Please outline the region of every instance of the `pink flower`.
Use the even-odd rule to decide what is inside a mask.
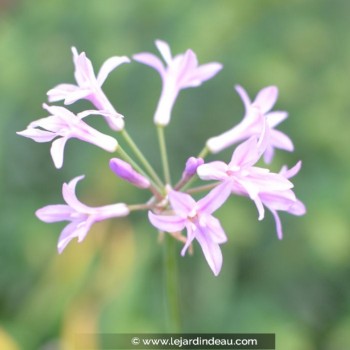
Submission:
[[[101,88],[108,75],[113,70],[121,64],[130,62],[129,58],[125,56],[117,56],[107,59],[103,64],[96,77],[91,61],[87,57],[84,51],[79,54],[75,47],[72,47],[74,65],[76,69],[74,73],[77,85],[71,84],[60,84],[47,92],[49,102],[54,102],[63,100],[66,105],[71,104],[81,99],[86,99],[93,103],[96,108],[102,111],[106,121],[113,130],[122,130],[124,126],[123,116],[116,111],[103,92]]]
[[[270,163],[274,154],[274,148],[278,148],[290,151],[294,149],[293,144],[289,137],[280,131],[274,129],[274,127],[287,118],[287,112],[279,111],[270,112],[270,111],[276,102],[278,95],[278,88],[274,86],[270,86],[263,89],[258,93],[254,101],[251,102],[246,92],[240,85],[236,86],[236,90],[240,96],[245,106],[245,115],[243,119],[238,125],[218,136],[210,138],[207,142],[207,146],[212,153],[216,153],[234,144],[245,140],[254,135],[260,135],[262,127],[262,115],[266,118],[267,125],[270,130],[270,139],[264,155],[264,159],[266,163]]]
[[[155,124],[165,126],[170,122],[172,108],[180,90],[187,88],[200,86],[205,81],[210,79],[218,73],[222,68],[222,64],[214,62],[198,66],[197,56],[191,49],[187,50],[184,54],[180,54],[173,57],[169,46],[166,42],[156,39],[155,43],[159,51],[167,66],[165,67],[163,63],[158,57],[151,53],[140,53],[133,56],[133,59],[141,63],[148,65],[156,70],[160,75],[163,83],[161,95],[158,104],[154,117]]]
[[[231,191],[236,194],[250,197],[255,203],[259,213],[259,220],[264,219],[264,205],[270,210],[275,218],[278,237],[282,238],[282,232],[280,220],[276,211],[286,211],[294,215],[301,215],[305,213],[305,208],[303,204],[296,199],[295,195],[291,189],[293,185],[285,174],[294,174],[296,170],[292,169],[278,174],[272,173],[267,169],[253,166],[259,159],[265,148],[263,145],[265,137],[264,135],[258,142],[257,137],[253,136],[237,147],[233,154],[229,164],[220,161],[216,161],[202,165],[197,170],[199,177],[204,180],[217,180],[231,184]]]
[[[56,138],[51,147],[51,155],[56,168],[61,168],[63,164],[64,154],[64,148],[68,139],[75,138],[95,145],[109,152],[113,152],[118,148],[118,143],[113,137],[103,134],[91,127],[82,120],[82,118],[90,114],[102,114],[97,111],[86,111],[81,114],[75,115],[64,107],[54,106],[49,106],[45,104],[43,106],[48,112],[53,114],[48,117],[40,119],[29,124],[27,129],[16,133],[25,137],[30,138],[37,142],[49,142]]]
[[[174,191],[169,192],[168,197],[173,211],[173,215],[159,215],[149,212],[149,218],[152,224],[157,228],[171,233],[180,231],[187,228],[187,241],[181,253],[182,257],[194,239],[196,239],[200,245],[207,261],[214,274],[218,275],[221,269],[223,259],[219,244],[225,243],[227,238],[218,219],[211,215],[216,210],[222,205],[230,194],[230,186],[225,183],[216,187],[206,196],[197,202],[189,195],[185,193]]]
[[[99,207],[89,207],[79,201],[75,193],[76,184],[85,176],[79,176],[70,181],[68,184],[64,183],[62,190],[63,197],[67,205],[49,205],[37,210],[36,214],[39,219],[44,222],[49,223],[64,221],[71,221],[62,231],[58,242],[58,252],[61,253],[72,239],[77,238],[79,243],[83,240],[94,223],[114,217],[122,217],[129,214],[129,210],[126,204],[121,203]]]

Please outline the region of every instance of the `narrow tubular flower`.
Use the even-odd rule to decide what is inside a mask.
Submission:
[[[83,240],[94,223],[111,218],[125,216],[129,214],[129,210],[126,204],[122,203],[115,204],[99,207],[90,207],[80,202],[75,193],[76,184],[85,176],[79,176],[70,181],[68,184],[64,183],[63,185],[62,192],[66,204],[53,205],[49,205],[37,210],[36,215],[42,222],[50,223],[64,221],[68,221],[70,222],[62,231],[58,241],[58,252],[61,253],[72,239],[77,238],[79,243]]]
[[[225,202],[230,193],[230,184],[224,183],[215,188],[203,198],[197,202],[189,195],[185,193],[174,191],[170,191],[168,195],[169,201],[174,214],[170,215],[159,215],[149,212],[149,220],[155,227],[161,230],[172,233],[180,231],[186,228],[187,232],[187,240],[185,245],[182,250],[181,254],[184,255],[186,251],[195,238],[200,245],[204,255],[213,273],[217,276],[221,270],[223,259],[220,247],[219,245],[226,242],[227,238],[218,219],[211,215],[215,211]]]
[[[261,156],[263,149],[259,149],[259,144],[262,145],[266,142],[260,139],[260,143],[254,135],[252,137],[237,147],[233,154],[229,164],[220,161],[216,161],[205,164],[198,167],[197,172],[199,177],[204,180],[217,180],[231,184],[231,191],[236,194],[250,197],[255,203],[259,213],[259,220],[264,219],[264,205],[270,210],[275,218],[278,237],[281,238],[282,234],[281,224],[276,211],[285,211],[295,215],[303,215],[305,211],[304,205],[296,199],[295,195],[291,189],[294,186],[282,172],[278,174],[272,173],[267,169],[253,166]],[[293,175],[296,171],[292,169],[288,172]]]
[[[198,61],[195,53],[190,49],[183,53],[172,57],[171,51],[168,43],[156,39],[155,44],[166,64],[166,67],[158,57],[151,53],[140,53],[133,56],[134,60],[147,65],[155,69],[160,74],[162,81],[162,91],[154,117],[155,124],[163,126],[167,125],[170,121],[172,108],[181,89],[200,86],[205,81],[210,79],[216,75],[223,67],[220,63],[214,62],[198,66]]]
[[[119,177],[129,182],[137,187],[145,189],[149,188],[151,185],[150,180],[145,177],[134,170],[132,166],[128,163],[122,160],[117,158],[113,158],[112,160],[111,158],[109,165],[110,165],[110,169]]]
[[[265,87],[258,93],[254,101],[252,103],[247,93],[241,86],[237,85],[235,88],[242,100],[245,108],[245,115],[242,121],[231,129],[218,136],[210,138],[207,142],[207,146],[212,153],[217,153],[226,148],[234,144],[245,140],[254,135],[259,135],[261,131],[262,115],[266,119],[267,125],[270,129],[270,139],[264,155],[264,159],[266,163],[270,163],[273,157],[275,148],[282,149],[288,151],[293,151],[294,147],[292,142],[289,137],[280,131],[273,128],[287,118],[288,113],[284,111],[270,111],[276,102],[278,95],[278,88],[274,86]]]
[[[30,138],[37,142],[49,142],[57,137],[57,139],[53,141],[51,148],[51,155],[56,168],[61,168],[63,164],[64,154],[64,148],[68,139],[75,138],[95,145],[109,152],[114,152],[118,146],[118,142],[112,137],[99,132],[84,122],[81,117],[74,114],[65,108],[57,106],[49,106],[45,104],[43,106],[51,115],[48,117],[43,118],[30,123],[26,129],[16,133],[25,137]],[[89,111],[93,113],[97,111]],[[87,116],[85,112],[83,116]]]
[[[60,84],[47,92],[49,102],[54,102],[63,100],[66,105],[71,104],[81,99],[87,99],[98,109],[103,112],[106,121],[111,128],[118,131],[124,129],[124,123],[123,116],[115,110],[105,95],[101,88],[104,82],[112,70],[113,70],[122,64],[131,62],[129,58],[125,56],[115,56],[108,59],[104,62],[96,77],[91,61],[86,55],[85,52],[79,53],[75,47],[72,47],[73,59],[75,69],[74,73],[77,85],[71,84]]]

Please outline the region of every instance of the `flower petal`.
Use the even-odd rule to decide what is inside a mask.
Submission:
[[[204,255],[209,265],[215,276],[219,275],[223,262],[223,258],[221,250],[219,244],[215,243],[214,241],[210,239],[210,231],[206,229],[202,229],[200,230],[196,230],[195,234],[198,241],[202,249]]]
[[[246,91],[242,86],[236,84],[235,89],[239,95],[242,100],[243,103],[246,111],[248,111],[249,108],[251,104],[251,101]]]
[[[267,113],[273,106],[276,102],[278,97],[278,88],[275,86],[268,86],[270,87],[266,87],[259,91],[252,105],[257,106],[263,114]]]
[[[144,52],[146,53],[141,53],[133,55],[133,59],[138,62],[144,64],[145,64],[153,68],[157,71],[158,71],[162,78],[163,79],[164,79],[165,73],[165,68],[163,63],[158,57],[153,54]]]
[[[35,214],[42,221],[48,223],[64,221],[70,221],[71,219],[71,214],[75,212],[70,206],[66,205],[49,205],[44,207],[37,210]]]
[[[205,197],[198,201],[198,209],[201,213],[205,213],[210,214],[217,210],[227,199],[230,195],[231,193],[231,188],[232,188],[230,180],[227,180],[217,186],[208,193]]]
[[[155,44],[157,48],[161,54],[164,60],[167,64],[168,65],[170,65],[172,61],[172,56],[169,44],[166,42],[161,40],[157,40],[156,39]]]
[[[274,218],[276,226],[277,237],[281,240],[283,238],[283,234],[281,221],[280,219],[277,211],[273,210],[270,209],[271,212]]]
[[[221,161],[215,161],[201,165],[197,168],[197,173],[201,180],[223,180],[227,178],[228,177],[226,171],[227,173],[228,168],[227,164]]]
[[[81,89],[77,86],[72,84],[59,84],[47,92],[48,100],[50,102],[56,102],[62,100],[66,100],[67,96]]]
[[[95,213],[94,209],[87,206],[80,202],[76,195],[76,186],[79,181],[83,179],[84,179],[84,175],[82,175],[72,179],[68,184],[64,183],[62,187],[62,194],[65,201],[68,205],[78,212],[89,214]]]
[[[170,191],[168,195],[169,200],[173,209],[176,213],[178,215],[182,217],[187,217],[190,212],[196,207],[196,203],[192,197],[188,194],[180,192],[174,191]]]
[[[68,138],[64,137],[60,137],[54,141],[53,142],[51,146],[50,152],[55,166],[58,170],[59,169],[61,168],[63,164],[64,154],[64,148]]]
[[[287,135],[282,132],[278,130],[273,129],[271,130],[270,131],[270,142],[274,147],[288,151],[290,151],[290,152],[294,150],[294,146],[291,140]]]
[[[294,166],[290,169],[289,169],[285,166],[283,166],[279,173],[283,176],[288,179],[294,177],[300,170],[302,165],[302,161],[298,161],[295,166]]]
[[[18,135],[30,138],[35,141],[40,143],[49,142],[53,140],[57,135],[56,134],[51,132],[33,128],[28,128],[22,131],[16,132]]]
[[[212,240],[216,243],[221,244],[226,242],[227,241],[227,237],[221,225],[220,221],[216,218],[212,216],[211,216],[207,218],[206,223],[207,228],[210,232],[210,236]]]
[[[199,85],[203,82],[208,80],[212,78],[223,68],[222,64],[216,62],[212,62],[212,63],[205,64],[200,66],[193,71],[190,78],[187,82],[187,87],[194,87]]]
[[[185,226],[185,224],[186,220],[176,215],[157,215],[149,211],[148,214],[149,219],[153,226],[154,226],[160,230],[168,232],[177,232],[182,230]]]
[[[265,116],[267,120],[268,124],[270,128],[273,128],[279,124],[283,121],[288,117],[288,113],[284,111],[275,111],[267,114]]]
[[[115,56],[106,60],[103,64],[100,69],[97,77],[97,81],[100,86],[102,86],[102,85],[108,76],[111,72],[112,71],[120,65],[124,63],[129,63],[130,61],[129,57],[123,56]]]

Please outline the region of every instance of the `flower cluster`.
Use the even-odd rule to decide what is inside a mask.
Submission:
[[[107,59],[96,76],[91,62],[84,52],[80,53],[72,47],[76,84],[60,84],[47,92],[49,103],[61,101],[67,106],[81,99],[89,100],[95,108],[74,115],[67,107],[43,104],[43,107],[50,115],[30,123],[26,129],[17,133],[38,142],[52,142],[51,155],[56,169],[63,166],[65,145],[68,139],[75,138],[95,145],[109,152],[115,152],[118,156],[110,160],[109,166],[116,176],[143,190],[150,191],[151,198],[147,203],[137,204],[118,203],[99,207],[90,207],[80,202],[75,193],[76,184],[85,176],[78,176],[63,186],[62,193],[66,204],[48,205],[36,211],[37,218],[45,222],[69,221],[58,239],[58,252],[62,252],[74,237],[80,242],[84,239],[93,223],[116,217],[123,217],[136,210],[147,210],[150,223],[159,230],[167,232],[184,244],[181,255],[185,254],[194,241],[198,242],[211,269],[215,275],[219,275],[223,260],[220,245],[228,240],[220,221],[212,214],[233,195],[245,196],[253,201],[256,206],[259,220],[264,219],[266,207],[272,214],[275,220],[278,239],[282,239],[283,233],[279,212],[284,211],[294,215],[302,215],[306,212],[303,203],[296,198],[290,178],[297,174],[302,166],[300,161],[290,169],[284,167],[277,174],[264,167],[256,165],[262,157],[266,164],[271,163],[276,148],[293,152],[293,144],[289,137],[274,128],[289,115],[284,111],[271,111],[278,97],[278,89],[274,86],[264,87],[252,101],[241,85],[235,88],[245,107],[245,113],[241,122],[229,130],[208,139],[202,152],[196,157],[192,156],[188,158],[181,177],[175,185],[171,183],[163,128],[170,123],[173,107],[182,89],[200,86],[204,82],[212,78],[222,69],[222,64],[215,62],[199,65],[196,55],[191,49],[173,57],[169,45],[159,39],[155,43],[164,61],[152,53],[146,52],[135,54],[132,60],[149,66],[157,71],[161,78],[162,90],[154,116],[154,122],[157,128],[163,167],[164,179],[157,173],[125,129],[124,117],[112,105],[102,89],[102,85],[111,71],[123,64],[132,62],[127,56],[117,56]],[[114,137],[101,133],[87,123],[85,118],[92,115],[102,116],[110,128],[128,144],[133,156],[129,155]],[[238,143],[228,163],[218,160],[206,163],[204,159],[208,153],[215,154]],[[202,191],[208,192],[197,201],[190,195]],[[199,179],[208,183],[191,187]],[[180,232],[184,230],[188,233],[185,237]]]

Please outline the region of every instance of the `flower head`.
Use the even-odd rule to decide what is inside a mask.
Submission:
[[[130,62],[129,58],[125,56],[117,56],[107,59],[103,64],[96,77],[91,61],[86,55],[85,52],[79,54],[76,48],[72,47],[73,58],[75,69],[74,73],[77,85],[71,84],[60,84],[47,92],[49,102],[54,102],[63,100],[66,105],[71,104],[81,99],[86,99],[93,103],[96,108],[104,112],[103,115],[111,128],[115,130],[122,130],[124,126],[123,116],[116,111],[104,94],[101,88],[104,82],[112,70],[113,70],[122,64]]]
[[[233,153],[231,160],[229,164],[220,161],[216,161],[201,165],[197,170],[199,177],[204,180],[217,180],[231,184],[231,191],[236,194],[250,197],[255,203],[259,213],[259,220],[264,219],[264,205],[271,211],[275,218],[278,237],[282,238],[282,231],[280,221],[276,211],[286,211],[295,215],[302,215],[305,211],[303,204],[296,199],[295,195],[291,189],[293,186],[284,172],[278,173],[271,173],[268,169],[253,166],[259,159],[264,150],[264,135],[258,142],[257,137],[253,136],[237,147]],[[294,174],[297,170],[291,169],[286,173]]]
[[[254,135],[258,135],[261,133],[262,125],[262,115],[266,120],[267,126],[270,130],[270,139],[265,151],[264,157],[265,163],[270,163],[274,154],[274,148],[278,148],[290,151],[294,150],[293,144],[289,137],[280,131],[274,129],[274,127],[287,118],[287,112],[281,111],[270,112],[276,102],[278,95],[278,88],[274,86],[270,86],[262,89],[257,95],[253,103],[244,89],[238,85],[235,89],[242,99],[245,109],[245,115],[243,119],[238,125],[218,136],[210,138],[207,142],[207,146],[211,152],[216,153],[234,144],[245,140]]]
[[[198,61],[195,53],[189,49],[184,53],[172,57],[171,51],[169,46],[166,42],[156,39],[155,43],[160,53],[166,64],[166,67],[158,57],[150,53],[140,53],[133,56],[134,60],[147,65],[155,69],[160,74],[162,81],[162,91],[154,117],[155,124],[165,126],[170,122],[172,108],[180,90],[187,88],[200,86],[205,81],[210,79],[218,73],[222,68],[222,64],[214,62],[198,66]]]
[[[54,106],[49,106],[45,104],[43,106],[51,115],[47,117],[31,122],[26,129],[16,133],[25,137],[30,138],[37,142],[49,142],[57,137],[57,139],[53,141],[51,148],[51,155],[56,168],[61,168],[63,164],[64,154],[64,148],[68,139],[72,138],[76,138],[95,145],[109,152],[113,152],[117,149],[118,143],[113,137],[103,134],[91,127],[82,120],[82,118],[89,114],[96,113],[100,113],[96,111],[83,112],[82,115],[75,115],[64,107]]]
[[[230,193],[230,187],[225,183],[215,188],[206,196],[197,202],[189,195],[185,193],[174,191],[169,192],[168,197],[173,211],[173,215],[159,215],[149,212],[149,218],[152,224],[159,229],[171,233],[180,231],[187,228],[187,241],[181,253],[183,256],[195,238],[200,245],[207,261],[214,274],[218,275],[221,269],[223,259],[219,244],[225,243],[227,238],[218,219],[211,215],[216,210],[225,202]]]
[[[70,181],[68,184],[64,183],[62,190],[63,197],[66,203],[61,205],[49,205],[37,210],[36,213],[37,217],[42,221],[48,223],[64,221],[71,221],[62,231],[58,242],[58,250],[60,254],[71,240],[76,237],[80,243],[85,238],[92,225],[96,222],[115,217],[121,217],[129,214],[129,210],[125,203],[121,203],[99,207],[89,207],[79,201],[75,193],[75,188],[77,184],[85,176],[79,176]]]

